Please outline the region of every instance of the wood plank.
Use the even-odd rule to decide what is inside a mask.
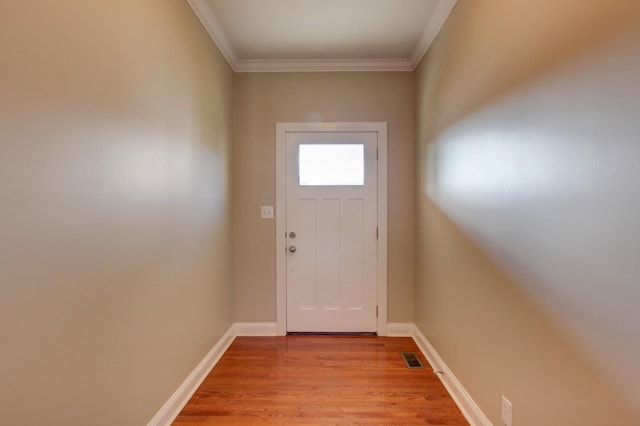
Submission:
[[[382,424],[405,425],[469,425],[411,339],[367,336],[288,336],[284,337],[237,337],[174,422],[178,426],[188,426],[218,424],[229,425],[275,425]],[[426,369],[408,369],[399,352],[416,352]]]

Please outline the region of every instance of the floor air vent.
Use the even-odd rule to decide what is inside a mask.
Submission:
[[[413,369],[417,369],[424,368],[424,367],[419,359],[416,354],[417,353],[409,352],[401,352],[401,355],[404,361],[407,366],[407,368]]]

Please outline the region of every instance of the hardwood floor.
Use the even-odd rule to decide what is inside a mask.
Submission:
[[[395,425],[468,425],[457,407],[410,338],[361,337],[345,336],[290,336],[286,337],[237,337],[174,422],[177,426],[218,424],[259,425],[265,424],[298,425],[390,424]],[[417,352],[425,369],[408,369],[399,352]]]

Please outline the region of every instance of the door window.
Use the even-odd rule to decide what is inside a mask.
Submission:
[[[300,186],[364,186],[364,144],[299,144],[299,159],[298,163],[299,181]]]

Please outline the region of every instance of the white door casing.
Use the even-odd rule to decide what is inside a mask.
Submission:
[[[387,218],[386,203],[386,123],[276,123],[276,181],[277,333],[284,336],[287,331],[368,332],[374,331],[381,335],[386,335],[387,268],[386,255]],[[363,186],[300,186],[298,180],[298,146],[308,144],[363,143],[365,151],[365,181]],[[293,239],[288,232],[297,233]],[[296,252],[288,251],[295,245]]]

